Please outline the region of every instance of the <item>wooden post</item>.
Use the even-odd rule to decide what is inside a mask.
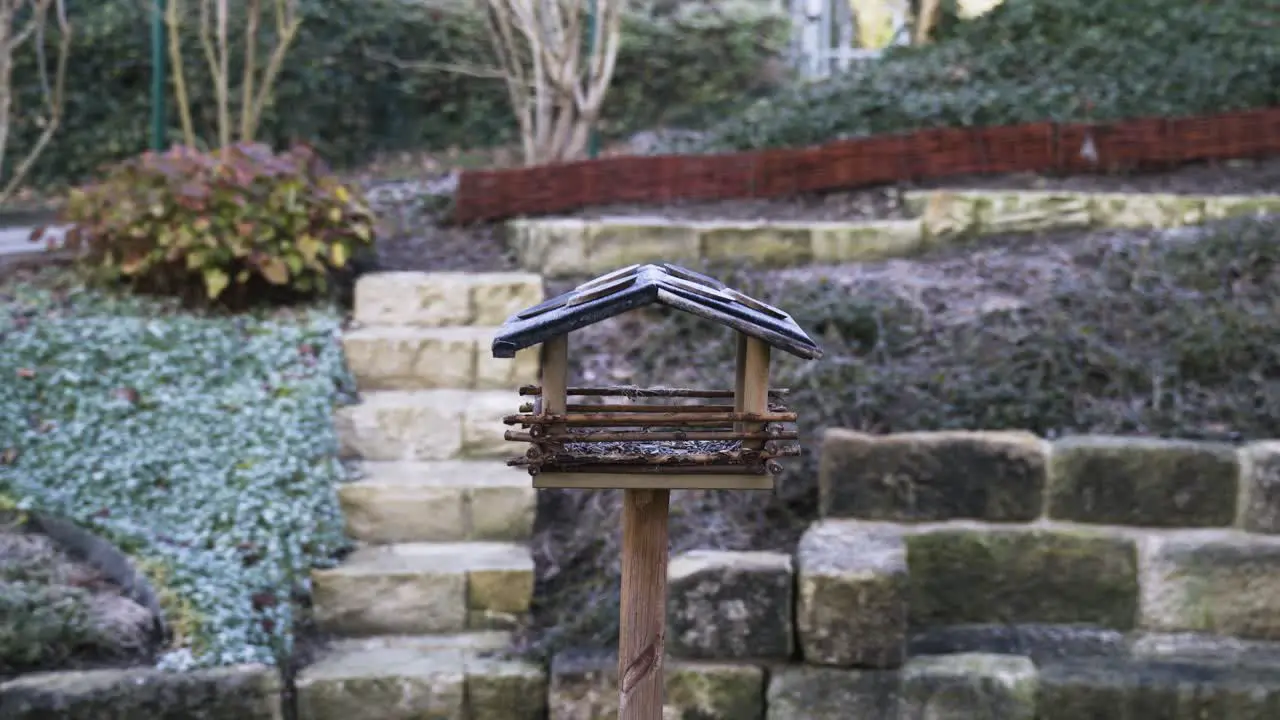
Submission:
[[[749,337],[741,333],[737,333],[734,396],[734,412],[740,413],[745,412],[744,407],[745,395],[744,391],[746,379],[745,375],[747,352]],[[738,422],[734,424],[734,432],[743,432],[744,423]]]
[[[768,412],[768,394],[771,347],[762,340],[740,334],[738,344],[737,373],[735,387],[735,412],[763,414]],[[740,432],[762,432],[763,426],[758,423],[736,423],[734,429]],[[743,448],[763,449],[765,441],[761,440],[743,441]]]
[[[669,490],[624,490],[621,596],[618,666],[619,690],[619,720],[661,720],[664,701],[663,666],[665,639]]]
[[[535,410],[545,414],[565,414],[567,407],[568,339],[567,335],[561,335],[545,341],[541,349],[541,378],[542,392]],[[558,432],[563,430],[563,426],[552,426],[547,429]]]

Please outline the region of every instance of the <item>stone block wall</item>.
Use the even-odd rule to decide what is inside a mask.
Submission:
[[[1153,193],[1101,193],[1052,190],[972,190],[916,190],[903,193],[900,217],[841,221],[796,220],[782,221],[695,220],[657,216],[609,216],[593,218],[538,217],[512,220],[507,223],[508,244],[521,268],[558,278],[599,274],[630,264],[662,261],[689,264],[745,263],[757,267],[783,267],[875,261],[908,256],[963,243],[980,236],[1105,228],[1122,229],[1171,229],[1234,217],[1280,212],[1280,195],[1184,195]]]
[[[833,428],[823,438],[819,480],[821,518],[803,536],[794,553],[697,551],[672,557],[669,570],[668,631],[668,717],[683,720],[920,720],[936,718],[1017,720],[1256,719],[1280,716],[1280,443],[1230,444],[1085,435],[1052,442],[1021,432],[942,432],[874,436]],[[616,713],[613,656],[559,656],[551,669],[550,718],[594,720]]]

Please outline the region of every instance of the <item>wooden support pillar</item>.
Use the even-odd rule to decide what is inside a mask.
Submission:
[[[744,395],[747,348],[749,337],[741,333],[737,333],[734,396],[734,411],[739,413],[744,412]],[[735,432],[743,432],[744,423],[737,421],[734,425]]]
[[[738,337],[735,391],[735,412],[764,414],[768,412],[769,375],[771,355],[771,347],[763,341],[740,333]],[[763,430],[763,425],[759,423],[735,423],[735,429],[739,432],[759,432]],[[762,449],[765,441],[761,440],[743,441],[743,448]]]
[[[663,665],[665,641],[669,490],[624,490],[621,596],[618,666],[619,690],[619,720],[661,720],[664,701],[664,680]]]
[[[550,414],[565,414],[567,409],[568,341],[567,335],[561,335],[545,341],[541,347],[541,366],[540,370],[542,391],[535,404],[535,412]],[[558,432],[564,428],[552,425],[548,430]]]

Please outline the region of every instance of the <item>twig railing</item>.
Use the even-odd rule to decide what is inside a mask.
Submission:
[[[669,398],[734,399],[734,390],[704,390],[681,388],[644,388],[625,386],[616,387],[567,387],[565,394],[569,396],[581,396],[651,398],[665,397]],[[519,390],[520,396],[541,396],[542,387],[534,385],[524,385]],[[789,390],[784,388],[769,390],[769,397],[774,398],[782,398],[789,395]]]
[[[797,415],[778,402],[788,394],[786,390],[771,390],[768,413],[739,412],[730,404],[671,404],[639,403],[565,404],[562,413],[542,413],[540,402],[522,404],[519,413],[506,416],[503,423],[520,428],[506,431],[506,440],[531,444],[525,455],[508,461],[510,466],[526,468],[532,476],[545,472],[579,473],[664,474],[776,474],[782,470],[776,459],[800,455],[797,432],[782,425],[797,421]],[[596,398],[671,399],[734,399],[733,391],[678,388],[569,387],[565,395]],[[519,394],[540,399],[541,387],[524,386]]]

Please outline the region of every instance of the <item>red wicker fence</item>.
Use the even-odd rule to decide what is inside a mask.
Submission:
[[[1042,123],[978,128],[938,129],[836,142],[814,147],[715,155],[623,156],[554,165],[461,173],[454,213],[455,223],[470,223],[568,211],[594,205],[772,197],[968,175],[1025,172],[1072,174],[1158,169],[1194,161],[1246,158],[1280,153],[1280,107],[1189,118],[1149,118],[1097,124]],[[1084,151],[1092,137],[1092,152]]]

